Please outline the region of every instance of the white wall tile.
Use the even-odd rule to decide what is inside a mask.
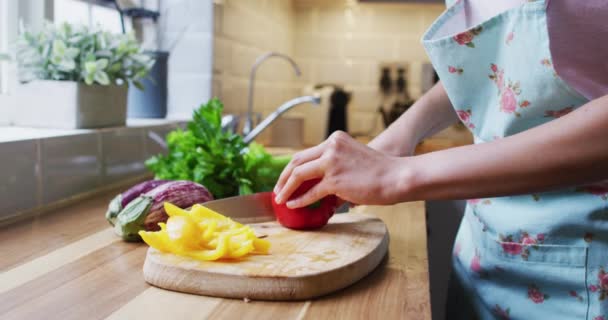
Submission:
[[[244,80],[233,80],[227,81],[222,82],[222,96],[225,108],[225,112],[240,114],[244,114],[247,110],[248,92],[248,83]],[[260,91],[256,87],[255,93],[255,97],[261,98],[263,97]]]
[[[380,118],[378,113],[372,112],[364,112],[354,111],[349,114],[349,130],[352,134],[356,134],[375,135],[383,129]]]
[[[213,0],[188,0],[190,16],[192,23],[191,30],[194,32],[213,33],[213,20],[214,16],[213,11]]]
[[[228,2],[224,5],[223,12],[223,22],[222,29],[224,35],[239,42],[251,45],[256,45],[261,38],[261,35],[264,34],[266,21],[260,19],[258,20],[253,13],[249,12],[238,6],[233,5],[232,2]]]
[[[257,57],[264,53],[262,50],[252,47],[248,45],[244,45],[237,42],[232,42],[231,58],[230,69],[230,74],[233,76],[239,76],[244,78],[249,76],[251,68],[255,61]],[[267,64],[265,64],[260,67],[263,67]]]
[[[404,33],[411,34],[421,35],[424,30],[424,19],[423,12],[426,10],[416,10],[416,9],[406,5],[379,5],[374,8],[373,16],[374,14],[373,22],[371,26],[371,32],[375,33],[399,35]]]
[[[211,33],[213,30],[213,1],[207,0],[182,0],[168,1],[164,0],[160,2],[162,8],[160,22],[165,32],[181,32],[187,30],[187,32],[198,32]]]
[[[161,24],[163,28],[163,48],[171,50],[169,58],[168,95],[168,118],[190,118],[192,109],[207,101],[210,97],[212,88],[211,75],[213,71],[214,39],[213,41],[214,23],[214,6],[212,0],[172,0],[170,1],[161,1],[164,14],[161,18]]]
[[[210,33],[199,33],[189,32],[180,36],[180,33],[166,33],[166,38],[172,43],[176,43],[169,56],[169,72],[171,76],[177,73],[189,73],[210,74],[212,71],[213,58],[212,60],[213,49],[212,45],[214,36]]]
[[[428,61],[428,57],[424,48],[420,40],[419,36],[401,36],[398,42],[398,51],[397,60],[404,61]]]
[[[295,12],[294,20],[296,21],[295,26],[295,32],[300,33],[312,33],[315,28],[313,24],[313,9],[300,9]]]
[[[197,74],[177,74],[171,76],[168,86],[168,90],[169,96],[168,100],[169,108],[167,118],[172,119],[190,119],[192,115],[192,110],[197,109],[202,103],[206,103],[211,97],[211,75]]]
[[[347,8],[346,6],[341,8],[316,9],[316,14],[312,18],[316,17],[313,28],[315,32],[332,33],[361,32],[365,32],[372,27],[372,17],[371,12],[360,7]]]
[[[311,84],[314,80],[316,78],[314,74],[314,63],[313,59],[308,58],[301,56],[295,56],[295,60],[299,66],[301,71],[301,75],[295,78],[293,85],[295,85],[301,89],[305,85]]]
[[[317,82],[339,84],[339,85],[356,84],[365,84],[371,82],[371,72],[373,65],[372,63],[359,61],[347,61],[342,60],[338,61],[325,61],[316,63],[315,75],[317,76]]]
[[[344,57],[357,59],[358,58],[378,60],[395,60],[397,57],[397,38],[388,36],[365,36],[353,35],[355,36],[347,37],[344,41]]]
[[[352,93],[350,104],[349,103],[350,110],[359,111],[375,112],[383,101],[378,89],[376,86],[360,86],[356,87],[351,87],[346,89],[353,92]]]
[[[7,125],[11,123],[14,118],[15,104],[14,97],[9,95],[4,94],[0,94],[0,125]]]
[[[222,73],[224,72],[228,72],[231,66],[232,53],[231,48],[230,41],[225,39],[220,36],[214,36],[214,45],[213,68],[214,72],[218,72]]]
[[[295,47],[295,51],[299,56],[321,58],[333,58],[338,59],[344,56],[343,45],[345,41],[345,37],[340,34],[310,33],[297,33],[296,36]]]
[[[190,0],[162,0],[161,3],[162,10],[159,22],[162,26],[163,32],[180,32],[184,30],[191,22],[190,17],[190,12],[188,2]]]

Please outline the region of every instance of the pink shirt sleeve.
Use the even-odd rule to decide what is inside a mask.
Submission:
[[[548,26],[553,64],[558,75],[572,87],[588,99],[594,99],[608,94],[608,0],[550,0],[547,9]]]

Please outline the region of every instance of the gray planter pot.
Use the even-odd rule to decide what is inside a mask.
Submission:
[[[162,51],[145,52],[156,60],[148,76],[140,81],[144,87],[143,91],[137,88],[133,85],[129,87],[128,100],[128,118],[165,118],[167,113],[167,67],[169,53]]]
[[[127,85],[112,85],[108,86],[94,85],[90,86],[80,82],[68,81],[38,80],[19,85],[16,90],[17,102],[20,111],[15,115],[14,124],[22,126],[69,129],[96,128],[118,126],[124,126],[126,122]]]

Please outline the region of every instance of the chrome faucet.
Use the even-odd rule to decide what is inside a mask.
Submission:
[[[251,69],[250,74],[249,86],[248,103],[248,110],[247,115],[243,129],[243,134],[247,137],[251,131],[252,133],[253,123],[253,109],[254,95],[255,77],[257,69],[263,62],[272,57],[282,58],[289,62],[292,66],[295,71],[296,75],[298,78],[301,74],[300,68],[293,59],[286,55],[281,53],[275,52],[268,52],[258,57],[254,63]]]
[[[248,144],[252,141],[265,129],[273,122],[283,113],[296,106],[297,105],[305,103],[311,103],[315,106],[319,105],[321,100],[319,95],[311,95],[307,96],[303,96],[292,99],[284,103],[279,107],[252,130],[248,133],[246,133],[244,139],[243,137],[244,142]]]

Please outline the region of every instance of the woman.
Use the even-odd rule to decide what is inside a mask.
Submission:
[[[449,310],[449,319],[579,319],[608,320],[608,153],[608,49],[608,3],[603,0],[503,0],[497,1],[470,0],[449,3],[450,7],[430,28],[422,39],[441,81],[389,128],[366,146],[357,142],[344,133],[337,133],[319,145],[296,154],[281,176],[276,187],[277,201],[292,207],[306,206],[330,193],[356,204],[385,204],[424,199],[470,199],[454,245],[454,290],[460,290],[458,310]],[[459,119],[472,131],[477,144],[418,156],[411,156],[416,144],[422,139],[454,123]],[[296,200],[289,197],[302,181],[322,177],[321,182]]]

